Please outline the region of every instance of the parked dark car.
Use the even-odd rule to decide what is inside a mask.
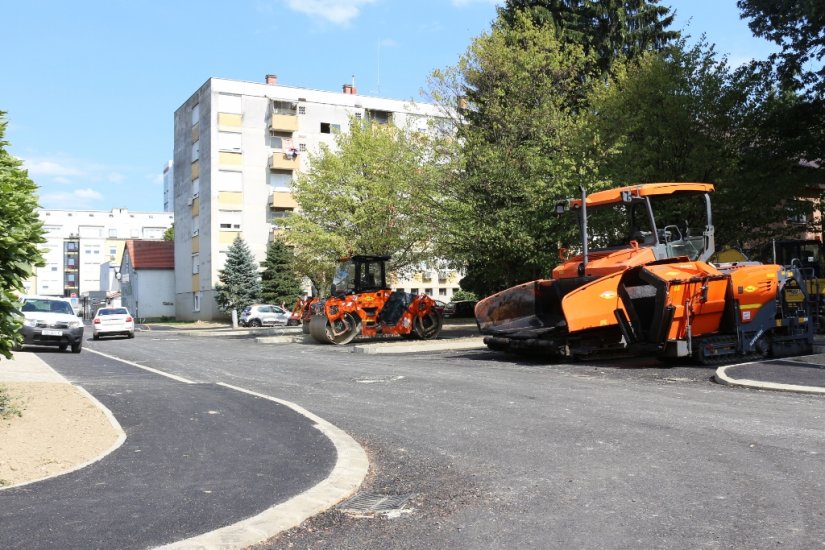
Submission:
[[[448,303],[445,307],[443,314],[445,318],[474,318],[474,308],[478,301],[456,301]]]

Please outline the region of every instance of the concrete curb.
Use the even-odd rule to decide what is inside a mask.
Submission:
[[[353,438],[335,426],[294,403],[224,383],[219,385],[284,405],[315,422],[315,427],[333,442],[338,458],[335,466],[329,476],[319,484],[283,503],[272,507],[255,516],[231,525],[194,537],[159,547],[164,550],[203,549],[228,549],[243,548],[266,540],[284,531],[299,525],[306,519],[326,510],[355,493],[368,473],[369,462],[365,451]]]
[[[718,367],[713,378],[720,384],[766,390],[792,392],[825,395],[825,388],[766,382],[747,379],[736,379],[728,376],[726,372],[729,368],[750,364],[753,363],[745,363],[741,364]]]
[[[482,349],[486,348],[482,337],[471,337],[469,338],[462,338],[428,341],[412,341],[363,344],[356,345],[351,348],[352,353],[373,354],[397,354],[414,353],[434,351],[454,351],[477,349]]]

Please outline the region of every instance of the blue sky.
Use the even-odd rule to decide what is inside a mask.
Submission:
[[[354,77],[359,93],[402,99],[418,99],[430,71],[454,64],[473,38],[487,30],[495,15],[495,2],[488,0],[314,0],[158,1],[89,0],[85,1],[31,0],[6,3],[0,43],[4,56],[0,77],[0,110],[7,111],[7,136],[11,153],[24,160],[30,176],[40,187],[40,203],[45,208],[108,210],[120,206],[135,211],[160,211],[163,198],[161,172],[173,149],[173,113],[209,76],[262,82],[267,73],[278,74],[280,84],[335,91]],[[676,27],[696,37],[703,33],[735,64],[767,56],[773,49],[766,41],[752,37],[733,0],[662,0],[677,10]]]

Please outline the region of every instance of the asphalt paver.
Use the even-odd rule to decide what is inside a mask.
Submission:
[[[75,384],[81,385],[112,411],[128,437],[113,453],[80,470],[39,482],[0,491],[0,548],[145,548],[181,540],[241,521],[287,500],[324,480],[335,465],[336,448],[307,418],[281,404],[215,384],[186,384],[89,352],[79,354],[45,353],[38,354],[55,370]]]

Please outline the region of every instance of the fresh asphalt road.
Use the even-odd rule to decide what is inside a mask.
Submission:
[[[554,365],[515,360],[484,351],[392,356],[352,354],[344,348],[306,344],[257,344],[251,340],[198,337],[146,331],[133,340],[88,341],[87,346],[203,383],[224,382],[295,402],[348,432],[369,451],[372,472],[361,491],[383,494],[412,494],[412,512],[393,519],[355,519],[333,510],[261,547],[368,548],[713,548],[821,547],[825,538],[825,404],[823,397],[725,387],[711,383],[712,369],[684,367],[664,369],[651,362]]]
[[[105,458],[78,471],[41,482],[0,491],[0,547],[27,549],[146,548],[191,537],[248,518],[313,486],[329,475],[337,454],[329,439],[313,427],[313,422],[281,404],[221,386],[183,383],[85,351],[79,355],[46,350],[39,355],[72,382],[84,387],[113,412],[127,435],[126,442]]]

